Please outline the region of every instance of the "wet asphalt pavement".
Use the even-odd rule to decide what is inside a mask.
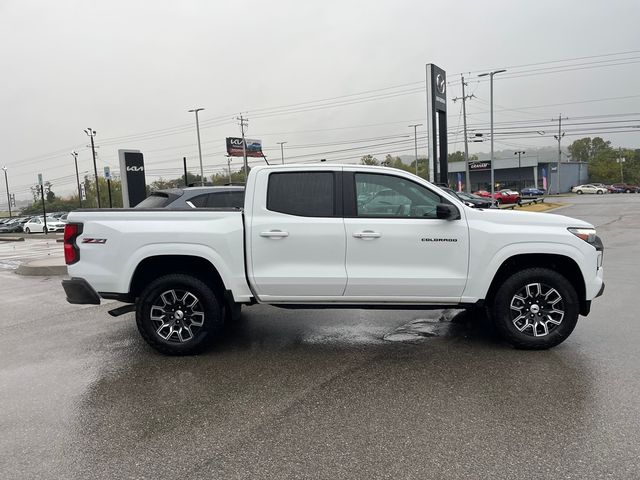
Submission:
[[[165,358],[148,348],[137,333],[132,314],[113,319],[105,313],[117,303],[99,306],[73,306],[66,303],[58,277],[22,277],[0,267],[1,308],[0,325],[0,478],[5,479],[226,479],[255,478],[532,479],[639,478],[640,466],[640,328],[637,311],[640,258],[640,195],[591,196],[571,198],[574,205],[556,212],[596,223],[605,245],[605,295],[594,302],[591,315],[580,320],[572,336],[556,349],[540,352],[516,351],[500,343],[483,324],[455,311],[284,310],[260,306],[244,309],[242,319],[217,346],[197,357]]]

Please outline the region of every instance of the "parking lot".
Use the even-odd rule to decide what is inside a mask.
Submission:
[[[198,357],[169,358],[152,351],[137,334],[133,313],[112,319],[106,312],[118,303],[78,307],[65,302],[59,277],[23,277],[13,273],[17,263],[63,253],[56,240],[28,238],[25,242],[0,242],[1,335],[0,340],[0,469],[2,479],[245,478],[533,479],[637,478],[640,467],[640,334],[636,304],[640,258],[640,194],[566,197],[567,206],[555,212],[595,223],[605,246],[605,295],[593,302],[591,316],[582,319],[568,341],[550,351],[516,351],[500,343],[482,322],[456,311],[283,310],[259,305],[244,309],[241,321],[229,329],[218,344]]]

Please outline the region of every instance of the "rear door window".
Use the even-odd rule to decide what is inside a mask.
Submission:
[[[291,215],[310,217],[335,217],[337,212],[335,193],[336,189],[334,172],[326,172],[292,172],[272,173],[269,177],[267,197],[267,209],[273,211]]]

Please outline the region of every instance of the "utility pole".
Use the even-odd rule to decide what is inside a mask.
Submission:
[[[96,158],[95,146],[94,142],[94,138],[97,132],[90,128],[84,130],[86,134],[90,137],[91,141],[91,145],[93,161],[94,170],[97,202],[97,208],[101,208],[99,188],[99,180],[97,171]]]
[[[201,179],[201,186],[204,186],[204,178],[202,158],[201,145],[200,134],[199,123],[198,112],[204,110],[204,108],[196,108],[187,111],[191,113],[195,113],[196,124],[197,136],[199,156],[200,167]]]
[[[501,73],[506,72],[505,68],[500,70],[498,70],[478,75],[478,77],[481,77],[489,75],[490,77],[490,120],[491,142],[491,169],[490,167],[491,175],[491,198],[493,198],[495,193],[495,176],[494,172],[495,168],[494,163],[495,163],[494,154],[494,123],[493,100],[493,79],[494,75]]]
[[[79,175],[78,171],[77,158],[78,154],[76,151],[72,151],[71,154],[74,158],[75,169],[76,173],[77,184],[79,200],[79,207],[82,208],[82,197],[80,187]]]
[[[5,165],[2,169],[4,170],[5,182],[7,194],[8,207],[9,213],[9,217],[12,218],[11,207],[11,201],[8,184],[7,169]]]
[[[414,140],[415,156],[415,160],[416,176],[418,176],[418,161],[417,140],[417,128],[418,126],[422,126],[424,124],[413,124],[408,126],[414,128]]]
[[[243,147],[244,171],[244,179],[246,185],[248,173],[248,165],[246,147],[245,133],[245,129],[248,125],[248,119],[245,119],[242,114],[237,119],[240,123],[242,137]]]
[[[523,155],[527,152],[523,151],[518,151],[514,153],[514,155],[518,155],[518,164],[519,184],[519,190],[522,190],[522,183],[521,164],[521,155]]]
[[[185,187],[188,187],[188,181],[187,162],[187,158],[185,157],[183,157],[183,163],[184,175],[184,179]]]
[[[560,173],[561,169],[561,154],[562,156],[561,147],[561,140],[564,136],[566,132],[562,132],[561,125],[563,119],[567,121],[568,117],[564,117],[560,114],[558,118],[559,126],[558,131],[558,135],[554,135],[554,137],[558,142],[558,151],[557,174],[557,194],[560,194],[561,182],[560,184],[561,177]],[[556,121],[553,118],[552,121]]]
[[[289,143],[285,141],[283,142],[275,142],[280,145],[281,149],[281,161],[284,166],[284,160],[283,145],[287,143]]]
[[[469,167],[468,143],[467,129],[466,114],[466,99],[474,98],[474,94],[466,96],[465,93],[465,86],[467,86],[464,80],[464,76],[461,74],[462,88],[462,97],[457,97],[452,99],[453,103],[460,99],[462,100],[463,113],[464,137],[464,144],[465,180],[465,189],[469,194],[471,190],[470,174]]]
[[[621,183],[624,183],[623,168],[623,163],[625,162],[625,158],[622,155],[622,148],[619,148],[619,155],[617,161],[620,165]],[[7,186],[7,190],[8,192],[8,188]]]

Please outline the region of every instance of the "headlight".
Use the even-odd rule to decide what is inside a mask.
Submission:
[[[571,227],[567,230],[579,238],[591,244],[595,243],[596,237],[596,232],[595,228],[577,228]]]

